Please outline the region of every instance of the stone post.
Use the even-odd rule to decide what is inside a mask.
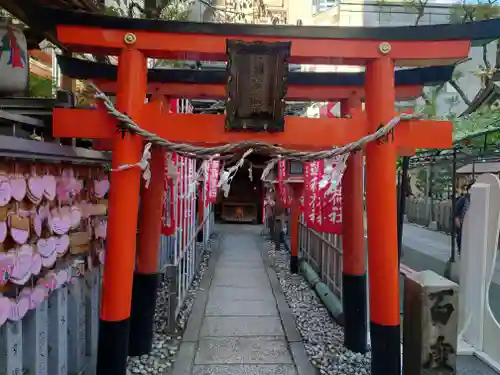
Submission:
[[[166,276],[168,281],[167,304],[168,302],[167,332],[171,334],[176,333],[176,312],[178,300],[177,287],[178,289],[178,272],[177,268],[180,265],[168,265],[166,269]]]
[[[427,270],[423,272],[408,274],[404,284],[404,311],[403,334],[403,374],[408,375],[451,375],[456,373],[456,357],[458,329],[458,285],[432,271]]]

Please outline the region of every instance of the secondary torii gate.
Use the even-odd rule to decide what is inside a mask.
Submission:
[[[117,108],[128,115],[142,128],[172,142],[212,145],[230,143],[243,140],[256,140],[306,151],[328,149],[353,142],[377,130],[394,117],[396,93],[394,82],[394,66],[448,65],[467,56],[469,52],[471,35],[464,31],[467,26],[437,26],[374,28],[339,27],[309,27],[212,24],[203,24],[130,19],[51,10],[46,16],[58,25],[58,39],[73,51],[119,55],[117,90]],[[388,138],[367,144],[365,148],[366,160],[370,304],[372,360],[372,375],[394,375],[400,373],[400,312],[399,307],[396,205],[396,165],[397,147],[406,151],[418,148],[446,148],[451,146],[452,123],[444,121],[418,121],[408,120],[401,123]],[[99,346],[98,375],[125,374],[134,259],[140,172],[137,167],[112,173],[112,188],[109,201],[108,246],[104,277]],[[309,119],[283,116],[282,109],[285,83],[273,81],[275,86],[266,86],[266,74],[248,83],[248,54],[254,54],[258,61],[270,59],[283,69],[265,73],[286,77],[286,62],[366,65],[366,117]],[[147,89],[146,58],[213,60],[226,61],[229,53],[232,59],[228,106],[229,122],[223,115],[192,115],[170,114],[162,108],[161,102],[144,104]],[[54,136],[113,139],[113,169],[140,160],[143,141],[140,137],[117,128],[118,122],[101,109],[56,109],[54,113]],[[244,116],[245,99],[253,99],[253,109],[269,115],[264,128],[249,115]],[[234,88],[234,80],[257,86],[256,91],[247,91],[248,98],[239,97]],[[272,93],[273,108],[265,108],[267,98],[262,98],[262,90]],[[242,48],[247,54],[244,60],[239,58]],[[255,131],[242,131],[247,125]],[[268,124],[274,132],[266,132]]]

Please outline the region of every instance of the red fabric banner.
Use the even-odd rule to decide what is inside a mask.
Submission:
[[[217,186],[219,177],[220,161],[218,160],[212,160],[208,162],[208,171],[205,182],[205,205],[207,206],[211,203],[215,203],[217,198]]]
[[[323,216],[323,223],[322,232],[334,234],[342,234],[342,186],[341,184],[334,190],[332,194],[324,195]]]
[[[322,203],[323,199],[322,195],[325,190],[319,189],[319,182],[322,180],[324,171],[324,161],[314,161],[312,162],[304,163],[304,212],[307,225],[314,230],[321,231],[323,221],[322,210]]]
[[[279,160],[277,166],[278,164],[278,192],[279,198],[284,207],[287,208],[291,206],[291,198],[288,191],[285,181],[287,173],[286,172],[286,160]]]
[[[168,174],[169,154],[168,152],[165,153],[164,176],[164,195],[163,206],[162,225],[162,229],[161,233],[164,235],[173,235],[175,231],[176,223],[174,204],[176,195],[174,181]],[[177,160],[177,155],[172,152],[172,163],[178,171]]]

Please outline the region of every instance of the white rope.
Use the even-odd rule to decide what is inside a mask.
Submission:
[[[139,167],[143,172],[142,176],[145,181],[145,187],[148,188],[150,183],[151,178],[151,174],[149,161],[151,158],[151,154],[150,150],[152,146],[152,142],[148,142],[145,146],[143,152],[142,158],[138,162],[134,164],[126,164],[122,165],[115,169],[111,169],[111,171],[116,172],[130,169],[135,167]]]
[[[274,167],[278,161],[278,159],[271,159],[267,164],[265,168],[262,173],[261,177],[261,181],[267,182],[271,182],[272,184],[272,181],[266,179],[270,172]]]
[[[223,170],[221,174],[219,182],[217,186],[224,192],[224,196],[227,198],[229,194],[231,183],[239,168],[244,164],[245,158],[253,152],[253,149],[248,149],[242,156],[237,163],[237,164],[227,170]]]
[[[381,139],[387,136],[401,120],[417,119],[422,116],[418,114],[400,114],[389,121],[385,126],[381,125],[377,131],[361,138],[356,141],[340,147],[334,147],[328,150],[313,152],[304,152],[286,149],[282,147],[260,141],[244,141],[212,147],[201,147],[188,144],[171,142],[143,129],[129,117],[116,109],[112,101],[92,83],[88,83],[88,86],[93,89],[96,93],[95,97],[102,101],[108,112],[112,116],[117,119],[120,124],[128,130],[143,137],[149,141],[166,148],[167,150],[184,155],[194,156],[205,159],[209,156],[217,153],[221,155],[235,152],[236,150],[253,148],[259,150],[266,150],[270,151],[274,154],[280,154],[286,159],[302,161],[322,160],[361,149],[367,143]]]

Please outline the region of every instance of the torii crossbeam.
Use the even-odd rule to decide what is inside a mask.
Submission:
[[[483,37],[491,27],[485,23],[483,27],[460,25],[373,28],[351,27],[311,27],[211,24],[143,20],[51,10],[40,18],[56,21],[58,38],[70,51],[118,55],[119,61],[116,88],[118,109],[129,116],[143,128],[173,142],[197,144],[221,144],[244,140],[258,140],[304,150],[319,150],[347,144],[375,131],[395,116],[396,91],[394,73],[395,66],[415,66],[448,65],[468,56],[471,39]],[[152,58],[224,61],[234,57],[234,50],[227,50],[235,44],[276,64],[272,74],[286,74],[286,63],[366,65],[366,80],[364,88],[366,117],[314,119],[281,116],[279,105],[271,108],[260,90],[268,82],[265,72],[254,84],[260,85],[255,91],[250,90],[247,97],[228,84],[229,97],[238,101],[232,118],[250,119],[248,99],[259,99],[259,110],[267,113],[279,123],[272,133],[264,131],[229,131],[226,119],[219,115],[192,115],[168,114],[160,103],[144,104],[148,90],[146,58]],[[368,226],[371,349],[372,353],[371,371],[373,375],[400,375],[400,331],[399,272],[397,244],[396,195],[396,166],[397,148],[446,148],[452,145],[452,124],[446,121],[413,121],[404,121],[395,129],[394,138],[368,143],[364,149],[366,157],[366,191]],[[98,375],[125,375],[127,346],[134,259],[140,172],[134,168],[113,173],[109,204],[108,245],[103,287],[98,366]],[[117,132],[117,122],[102,110],[56,109],[54,113],[54,136],[113,139],[113,168],[140,160],[143,140],[135,134]],[[277,94],[272,100],[284,100],[283,82],[279,81],[268,90]],[[243,81],[249,77],[232,69],[231,78]],[[248,71],[251,67],[237,59],[242,71]]]

